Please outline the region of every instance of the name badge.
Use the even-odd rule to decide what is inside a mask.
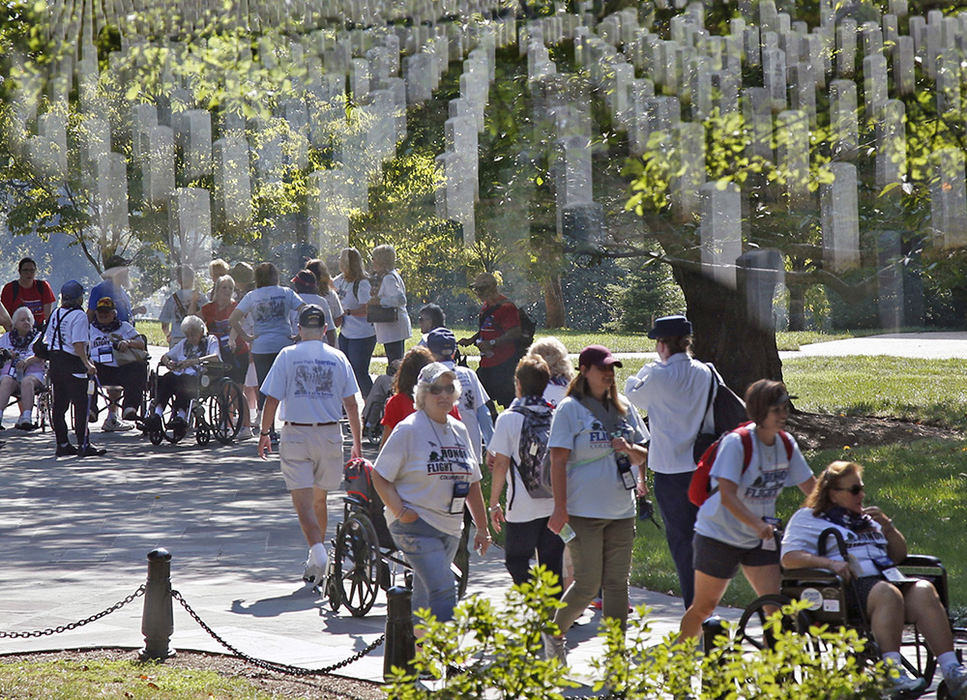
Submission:
[[[896,567],[893,561],[888,557],[880,557],[873,560],[875,565],[886,580],[895,583],[901,583],[910,580],[900,572]]]
[[[453,492],[448,513],[452,515],[459,515],[463,513],[467,495],[469,494],[470,483],[461,481],[453,483]]]

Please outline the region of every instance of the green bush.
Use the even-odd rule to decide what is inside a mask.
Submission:
[[[591,662],[598,675],[594,691],[606,690],[611,697],[634,698],[677,697],[712,698],[784,698],[800,700],[823,698],[839,700],[880,697],[889,680],[882,661],[870,662],[864,652],[867,642],[853,630],[832,630],[825,626],[811,626],[804,634],[791,630],[788,621],[798,619],[808,604],[797,601],[771,616],[764,626],[775,641],[771,647],[757,649],[741,639],[732,625],[726,623],[727,636],[720,636],[708,654],[698,651],[694,639],[678,644],[673,633],[655,645],[646,607],[640,607],[638,619],[629,620],[627,632],[614,619],[603,620],[599,634],[604,639],[604,654]],[[440,623],[426,610],[419,611],[425,633],[411,671],[395,668],[392,681],[383,688],[388,697],[404,700],[484,698],[563,699],[563,689],[576,687],[558,662],[543,660],[541,632],[556,632],[550,613],[560,604],[554,596],[560,590],[553,575],[535,566],[532,582],[512,587],[501,606],[476,595],[459,603],[452,622]],[[434,679],[438,689],[431,689],[418,682],[421,673]]]

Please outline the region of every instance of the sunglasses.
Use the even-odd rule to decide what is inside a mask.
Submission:
[[[832,491],[833,490],[842,491],[846,491],[855,496],[865,491],[865,486],[861,483],[859,484],[855,484],[849,487],[833,487]]]
[[[437,395],[445,393],[449,395],[454,394],[456,390],[454,384],[440,385],[434,385],[429,386],[429,392],[434,395]]]

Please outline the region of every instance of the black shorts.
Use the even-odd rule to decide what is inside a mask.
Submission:
[[[853,584],[845,584],[848,586],[852,585],[856,596],[847,593],[847,603],[850,615],[855,616],[859,616],[860,611],[857,607],[857,605],[861,606],[863,616],[867,616],[867,604],[869,596],[876,584],[882,581],[894,586],[899,589],[901,593],[905,593],[909,585],[915,582],[905,582],[897,584],[889,582],[884,576],[877,574],[875,575],[865,576],[854,579]]]
[[[737,574],[740,565],[749,566],[757,566],[778,565],[780,559],[778,550],[763,550],[761,545],[750,549],[737,547],[696,533],[693,538],[693,566],[695,570],[719,579],[731,579]]]

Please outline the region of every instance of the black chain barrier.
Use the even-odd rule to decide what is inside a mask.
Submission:
[[[78,621],[52,628],[22,632],[10,632],[0,631],[0,639],[5,638],[13,639],[24,638],[34,638],[53,635],[78,628],[100,619],[118,610],[141,596],[145,594],[145,584],[142,584],[137,590],[108,608],[96,614]]]
[[[230,651],[233,655],[259,667],[287,675],[304,676],[325,675],[349,665],[362,658],[383,644],[386,635],[382,635],[365,648],[342,661],[319,669],[311,669],[258,659],[242,652],[221,637],[207,624],[200,617],[177,590],[171,590],[171,597],[179,602],[192,619],[217,642]]]

